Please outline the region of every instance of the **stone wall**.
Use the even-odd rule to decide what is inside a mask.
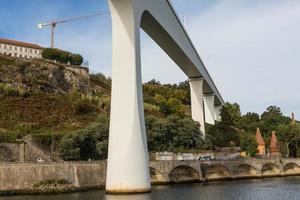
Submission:
[[[20,146],[19,144],[5,143],[0,143],[0,162],[19,162],[20,160]]]
[[[151,180],[153,184],[164,184],[172,182],[193,182],[212,181],[228,179],[255,178],[260,178],[272,176],[283,176],[300,175],[300,159],[247,159],[243,160],[221,161],[158,161],[150,162],[150,169]],[[79,189],[84,188],[101,188],[105,186],[106,172],[106,161],[98,162],[73,162],[36,164],[36,163],[0,164],[0,192],[5,191],[31,190],[34,184],[38,184],[42,181],[53,180],[59,180],[63,179],[71,183],[74,187]]]
[[[47,162],[51,161],[50,157],[38,149],[33,146],[27,144],[21,143],[0,143],[0,162],[36,162],[37,158],[40,158]]]
[[[105,179],[106,165],[104,162],[92,163],[67,163],[45,164],[10,164],[0,165],[0,191],[14,191],[21,190],[32,189],[34,184],[39,184],[41,181],[54,180],[52,179],[59,180],[63,179],[67,181],[77,188],[88,188],[103,187],[105,183]]]

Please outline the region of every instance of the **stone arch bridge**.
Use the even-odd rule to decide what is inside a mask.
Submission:
[[[300,175],[300,159],[247,159],[243,160],[214,161],[156,161],[150,162],[150,173],[152,183],[185,182],[193,182],[210,181],[230,179],[257,178],[264,177],[283,176]]]

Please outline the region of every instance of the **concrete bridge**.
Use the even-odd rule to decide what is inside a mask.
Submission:
[[[230,179],[258,178],[262,177],[285,176],[296,175],[300,175],[300,159],[246,159],[244,160],[213,161],[158,161],[150,162],[150,171],[151,179],[152,183],[156,184],[160,183],[179,182],[191,182],[212,181]]]
[[[207,70],[198,53],[169,0],[108,0],[112,21],[112,81],[111,104],[108,157],[106,187],[107,193],[138,193],[151,191],[150,179],[148,161],[148,154],[146,137],[142,91],[140,40],[140,29],[142,28],[178,66],[186,75],[190,82],[191,104],[192,118],[200,124],[201,133],[205,134],[205,123],[214,124],[216,120],[220,120],[220,108],[224,102],[222,97]]]

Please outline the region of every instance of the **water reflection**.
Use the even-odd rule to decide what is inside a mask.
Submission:
[[[123,196],[119,195],[106,195],[104,190],[99,190],[79,193],[52,195],[22,196],[0,197],[0,200],[208,200],[206,199],[213,200],[280,200],[284,199],[291,200],[299,200],[300,177],[286,177],[284,178],[274,178],[251,180],[245,180],[222,182],[199,184],[172,185],[168,186],[152,186],[152,193],[148,194],[134,195],[127,195]]]
[[[151,200],[151,194],[147,193],[149,194],[145,194],[129,195],[105,195],[104,200]]]

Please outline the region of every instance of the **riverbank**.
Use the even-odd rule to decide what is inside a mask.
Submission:
[[[106,161],[100,161],[98,162],[74,162],[52,163],[44,163],[40,164],[34,163],[0,163],[0,196],[10,195],[33,194],[53,194],[85,191],[105,188],[106,172]],[[249,159],[245,160],[217,161],[158,161],[150,162],[150,169],[151,181],[153,185],[163,185],[189,183],[204,182],[227,181],[242,179],[258,179],[274,177],[296,176],[300,175],[300,160],[296,159]]]

